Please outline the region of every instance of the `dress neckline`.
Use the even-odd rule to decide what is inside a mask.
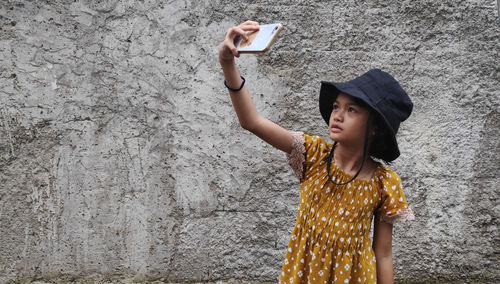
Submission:
[[[358,177],[357,177],[351,182],[358,184],[371,184],[376,181],[375,180],[379,173],[383,168],[384,166],[379,162],[374,161],[377,165],[377,166],[370,179],[362,179]],[[353,178],[353,175],[349,174],[343,170],[336,164],[334,159],[332,159],[332,161],[333,171],[338,173],[337,177],[339,177],[341,181],[345,180],[349,180]]]

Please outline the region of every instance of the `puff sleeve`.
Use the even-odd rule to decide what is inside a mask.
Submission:
[[[385,176],[382,180],[382,197],[381,204],[377,213],[380,215],[382,220],[388,223],[403,222],[415,219],[413,212],[408,205],[401,185],[401,179],[397,174],[390,170],[385,173]]]
[[[292,132],[293,141],[292,144],[292,151],[286,155],[289,163],[293,170],[298,180],[302,183],[306,178],[307,174],[310,170],[312,168],[322,163],[326,155],[328,155],[329,144],[324,141],[321,137],[315,136],[310,136],[301,132]]]

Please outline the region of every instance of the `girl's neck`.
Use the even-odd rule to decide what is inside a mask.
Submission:
[[[363,163],[363,149],[358,147],[348,147],[339,143],[335,146],[334,155],[334,160],[337,166],[341,169],[347,174],[354,175],[360,168]],[[369,155],[366,155],[364,164],[362,169],[358,177],[360,178],[369,179],[372,175],[374,171],[373,166],[374,163],[371,159]]]

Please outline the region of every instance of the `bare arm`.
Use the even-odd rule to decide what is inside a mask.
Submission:
[[[246,86],[237,92],[229,91],[230,97],[241,126],[250,131],[271,145],[285,152],[290,153],[292,149],[292,137],[291,132],[285,129],[271,121],[263,117],[258,113],[256,108]],[[243,83],[238,69],[235,62],[234,57],[239,57],[239,53],[233,43],[237,35],[247,37],[246,32],[260,29],[257,22],[248,21],[238,26],[230,28],[227,32],[225,39],[219,50],[219,61],[221,65],[227,85],[235,90]]]
[[[392,255],[392,233],[393,225],[389,223],[382,221],[379,215],[375,214],[374,225],[373,248],[375,253],[376,259],[377,279],[377,283],[384,284],[394,284],[394,277]]]

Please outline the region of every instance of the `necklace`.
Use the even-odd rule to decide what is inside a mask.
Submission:
[[[332,159],[333,158],[334,150],[336,146],[337,142],[336,141],[333,145],[327,160],[327,172],[330,183],[331,182],[336,185],[344,185],[349,183],[355,179],[358,176],[362,169],[365,161],[366,155],[366,143],[365,143],[362,161],[362,163],[359,169],[353,177],[349,181],[341,183],[335,183],[332,179],[330,175],[330,171]]]

